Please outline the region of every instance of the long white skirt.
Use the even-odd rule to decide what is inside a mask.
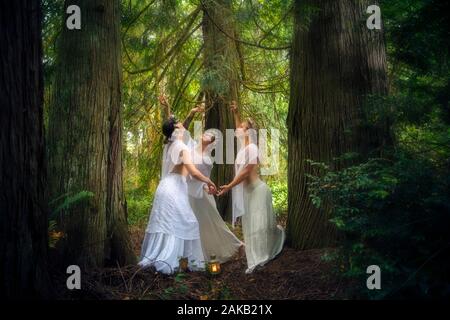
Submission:
[[[244,197],[245,213],[242,217],[242,224],[247,262],[248,267],[245,273],[251,273],[258,265],[263,265],[272,259],[281,252],[285,239],[285,233],[283,228],[276,223],[276,218],[273,210],[271,189],[261,180],[259,179],[244,187]]]
[[[170,274],[176,271],[179,265],[179,259],[183,257],[188,258],[188,267],[192,270],[200,270],[204,269],[204,259],[201,245],[199,227],[198,222],[190,206],[188,196],[186,178],[180,174],[169,174],[161,180],[155,193],[153,204],[141,251],[141,259],[138,265],[145,267],[152,265],[160,272]]]
[[[202,196],[200,199],[189,195],[189,200],[193,211],[197,218],[200,229],[200,235],[204,257],[208,260],[213,254],[222,263],[227,261],[238,251],[240,246],[243,244],[230,230],[221,217],[217,209],[214,197],[203,190]]]

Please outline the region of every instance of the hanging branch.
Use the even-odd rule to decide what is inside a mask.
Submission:
[[[250,42],[243,40],[238,39],[221,28],[211,16],[208,12],[208,11],[202,0],[200,0],[201,3],[204,9],[205,10],[203,10],[214,25],[217,29],[227,37],[233,40],[243,44],[249,46],[255,47],[260,49],[276,51],[282,50],[286,50],[291,48],[291,45],[284,46],[280,47],[270,47],[255,43]]]
[[[259,29],[264,33],[262,37],[258,40],[258,45],[261,45],[262,41],[263,41],[270,35],[272,35],[272,31],[274,31],[282,22],[286,20],[287,16],[292,13],[293,5],[291,4],[290,6],[279,20],[279,21],[272,26],[272,27],[267,30],[263,30],[265,29],[258,23],[256,12],[256,9],[253,4],[253,1],[251,0],[250,3],[251,8],[253,13],[252,15],[252,19],[256,27]]]
[[[195,77],[202,68],[204,66],[203,62],[202,64],[200,64],[198,68],[192,73],[190,78],[189,79],[189,80],[182,89],[179,96],[179,99],[178,104],[181,99],[182,99],[189,102],[190,103],[196,103],[196,101],[192,101],[185,98],[184,99],[184,94],[191,83],[195,78]]]
[[[123,34],[124,36],[126,35],[128,31],[135,22],[141,17],[143,13],[145,13],[152,4],[155,3],[156,0],[153,0],[142,9],[131,21],[126,28]]]
[[[187,25],[182,32],[182,34],[173,47],[161,58],[150,66],[139,70],[126,70],[127,73],[132,74],[138,74],[151,71],[152,70],[159,65],[172,56],[189,38],[192,34],[194,32],[198,29],[200,25],[196,26],[192,31],[191,28],[199,14],[200,10],[199,7],[190,15],[192,15]]]
[[[166,67],[164,68],[162,73],[160,74],[160,78],[163,78],[169,67],[172,63],[176,56],[178,55],[179,51],[177,50],[170,58],[170,59],[167,63]],[[200,22],[193,30],[192,28],[191,32],[186,36],[186,40],[181,43],[178,49],[181,49],[186,42],[191,36],[192,34],[200,28],[201,24]]]
[[[145,103],[142,103],[140,107],[133,111],[127,118],[127,119],[131,119],[133,117],[138,113],[144,108],[144,115],[142,116],[136,121],[131,125],[133,127],[140,123],[143,119],[145,115],[153,106],[152,104],[149,109]],[[181,85],[183,85],[187,78],[190,72],[190,71],[195,64],[195,63],[198,59],[203,48],[203,45],[198,51],[196,54],[183,78]],[[169,62],[164,68],[161,74],[162,77],[167,71],[170,66]],[[150,91],[151,91],[155,90],[157,85],[158,85],[158,81],[155,81],[155,82],[150,89]],[[185,91],[192,80],[191,81],[190,80],[185,88],[184,86],[184,90],[177,92],[177,96]],[[175,99],[174,107],[174,111],[175,110],[178,103]],[[198,73],[199,69],[197,69],[194,73],[195,76]]]
[[[137,113],[141,111],[144,106],[145,110],[143,111],[147,112],[153,105],[148,108],[147,108],[145,103],[142,100],[141,107],[138,108],[134,110],[129,114],[125,116],[125,120],[128,120],[134,117]],[[150,91],[152,91],[156,89],[156,87],[157,83],[155,82],[150,89]],[[132,125],[133,127],[136,123]],[[143,100],[145,98],[144,96]]]
[[[131,21],[126,28],[122,35],[121,40],[122,46],[124,49],[125,55],[130,63],[131,65],[132,63],[133,67],[137,68],[137,66],[131,58],[126,45],[125,44],[125,38],[129,30],[134,23],[147,11],[150,6],[156,2],[156,0],[153,0],[142,9]],[[130,8],[130,12],[131,10],[131,0],[129,4]]]
[[[241,74],[242,81],[246,81],[246,77],[245,66],[244,56],[241,49],[241,44],[239,41],[235,41],[235,44],[238,57]],[[235,32],[235,38],[238,38],[236,31]]]
[[[176,94],[175,97],[173,105],[174,105],[174,108],[176,108],[179,102],[182,88],[184,85],[186,80],[199,57],[204,47],[204,44],[202,44],[202,45],[199,49],[194,57],[191,62],[185,73],[179,86],[179,89]]]

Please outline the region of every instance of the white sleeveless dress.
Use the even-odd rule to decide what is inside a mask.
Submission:
[[[163,173],[163,177],[158,186],[155,194],[148,224],[141,251],[141,257],[139,265],[143,267],[154,266],[158,272],[170,274],[178,270],[179,263],[179,259],[183,257],[188,258],[188,266],[190,270],[203,270],[205,261],[201,245],[199,227],[198,221],[191,208],[188,197],[188,188],[186,177],[176,173],[170,173],[170,169],[168,173]],[[183,142],[176,140],[165,150],[165,154],[170,154],[174,149],[179,156],[181,150],[189,150]],[[168,167],[173,169],[175,162],[169,157],[164,156],[164,161],[171,162]]]
[[[247,268],[246,273],[251,273],[258,266],[265,264],[279,254],[283,247],[285,239],[285,230],[279,225],[277,225],[272,203],[272,194],[270,188],[259,178],[250,184],[245,185],[242,183],[233,188],[233,225],[237,217],[242,217],[242,228],[245,245],[245,249],[247,262]],[[236,157],[235,168],[236,175],[249,164],[254,164],[258,163],[258,148],[255,144],[251,143],[239,151]]]
[[[197,218],[200,229],[200,235],[204,257],[208,261],[213,254],[222,263],[228,261],[239,249],[243,243],[232,233],[220,215],[217,209],[215,200],[213,195],[208,194],[203,188],[205,184],[188,176],[189,201],[193,211]],[[196,163],[197,169],[204,175],[209,177],[213,166],[211,158],[207,156],[198,154],[198,158],[202,159],[201,163]]]

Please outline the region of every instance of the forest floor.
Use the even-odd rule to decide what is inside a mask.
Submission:
[[[278,257],[249,275],[245,274],[246,264],[245,257],[237,257],[222,265],[222,274],[213,277],[206,272],[192,272],[180,273],[169,276],[161,274],[149,269],[143,270],[136,266],[95,270],[90,272],[84,279],[82,284],[83,298],[88,299],[113,299],[130,300],[137,299],[141,300],[154,299],[193,299],[197,300],[226,299],[328,299],[345,299],[348,286],[348,281],[334,275],[335,265],[331,262],[323,259],[324,255],[335,249],[329,249],[298,251],[285,247]],[[144,231],[142,227],[134,226],[131,230],[132,239],[135,247],[136,254],[139,254]]]

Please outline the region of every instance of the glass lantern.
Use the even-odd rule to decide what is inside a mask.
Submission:
[[[188,258],[186,257],[181,257],[179,260],[179,271],[182,272],[186,272],[188,269]]]
[[[208,263],[208,271],[211,275],[215,275],[220,274],[221,270],[221,265],[219,261],[217,260],[215,255],[211,255],[210,260]]]

